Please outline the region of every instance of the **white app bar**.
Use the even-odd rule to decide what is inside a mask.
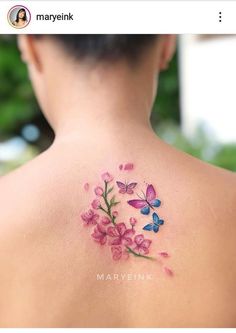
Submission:
[[[137,1],[133,0],[129,1],[57,1],[0,1],[0,33],[5,34],[32,34],[30,33],[53,34],[125,34],[173,33],[222,34],[232,34],[236,33],[236,1],[180,1],[176,0],[168,1]],[[26,27],[19,27],[14,22],[17,11],[21,6],[27,10],[28,16],[28,21]]]

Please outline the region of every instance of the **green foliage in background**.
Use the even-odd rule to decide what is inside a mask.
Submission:
[[[153,107],[153,111],[151,120],[154,127],[159,123],[163,121],[170,120],[179,124],[180,120],[180,114],[179,91],[178,68],[177,52],[176,53],[167,70],[160,73],[159,81],[158,94]]]
[[[39,112],[28,77],[26,67],[21,60],[19,52],[17,48],[15,36],[0,36],[0,78],[1,82],[0,89],[0,137],[8,136],[10,137],[18,132],[25,123],[32,122],[39,113]],[[179,121],[179,94],[177,68],[177,56],[175,56],[168,71],[161,73],[160,78],[158,98],[154,104],[152,118],[152,122],[154,126],[160,121],[168,119]]]
[[[15,37],[9,36],[0,36],[0,138],[0,142],[9,138],[21,135],[21,130],[23,126],[30,123],[34,124],[39,128],[41,133],[40,140],[34,143],[29,145],[23,155],[15,161],[1,163],[0,168],[0,175],[19,166],[35,156],[47,146],[51,139],[49,134],[51,130],[40,113],[27,75],[26,67],[22,62],[16,44]],[[190,140],[185,138],[181,132],[179,125],[180,121],[179,96],[178,67],[178,60],[176,54],[168,70],[161,73],[160,75],[158,95],[153,107],[152,120],[152,124],[154,129],[162,139],[181,150],[201,159],[224,168],[236,171],[236,145],[228,145],[222,146],[206,137],[204,132],[199,131],[194,139]]]
[[[10,137],[19,131],[22,125],[30,121],[34,117],[38,110],[27,75],[26,67],[21,61],[18,49],[17,49],[15,37],[9,36],[0,36],[0,113],[0,137]]]
[[[166,142],[180,150],[185,152],[195,157],[212,164],[229,170],[236,171],[236,144],[228,144],[222,145],[213,140],[207,136],[205,132],[200,128],[195,135],[191,140],[186,138],[182,133],[179,126],[171,120],[167,120],[169,121],[164,121],[156,126],[155,130],[160,138],[161,138]]]

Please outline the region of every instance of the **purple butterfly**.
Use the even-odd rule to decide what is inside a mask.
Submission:
[[[125,183],[125,184],[119,181],[116,182],[118,187],[119,187],[119,193],[125,194],[125,193],[129,194],[133,194],[134,193],[133,189],[136,187],[137,183],[134,182],[129,184],[127,183]]]
[[[161,205],[161,201],[160,200],[156,198],[156,192],[152,184],[147,186],[146,195],[143,192],[144,198],[137,199],[131,200],[128,201],[128,204],[137,209],[141,209],[140,212],[145,215],[148,215],[150,212],[150,208],[153,209],[153,207],[158,207]]]

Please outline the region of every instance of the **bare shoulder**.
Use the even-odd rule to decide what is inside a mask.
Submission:
[[[230,230],[236,235],[236,173],[227,170],[219,167],[214,166],[191,157],[187,157],[187,166],[188,188],[194,197],[196,202],[200,202],[203,212],[205,211],[206,215],[213,224],[218,221],[223,228],[226,223]],[[190,166],[188,167],[189,162]]]
[[[215,204],[218,208],[218,211],[222,211],[227,216],[232,216],[232,222],[234,222],[236,215],[236,173],[217,167],[199,161],[199,164],[202,164],[202,168],[199,168],[199,174],[196,178],[198,180],[202,179],[202,191],[206,191],[206,195],[208,195],[208,202],[215,202]],[[197,173],[197,169],[195,169],[195,173]]]
[[[0,200],[1,204],[0,217],[1,224],[0,228],[9,228],[13,225],[18,224],[24,225],[29,221],[35,221],[45,218],[50,214],[57,214],[56,211],[62,202],[63,190],[67,190],[66,178],[69,174],[69,165],[66,169],[66,162],[63,166],[63,159],[59,160],[50,149],[11,173],[0,178]]]
[[[19,271],[20,267],[19,262],[22,267],[28,267],[41,258],[45,257],[45,252],[50,250],[51,255],[56,252],[57,244],[64,244],[66,235],[71,235],[74,231],[68,221],[72,221],[77,213],[72,205],[77,200],[69,200],[78,194],[73,193],[74,188],[78,191],[79,186],[73,186],[73,177],[71,169],[76,168],[50,149],[28,163],[12,172],[0,178],[0,200],[1,204],[0,215],[0,260],[2,263],[1,274],[6,274],[6,282],[10,279],[8,273],[13,270]],[[34,255],[33,261],[28,264],[27,260]]]
[[[192,161],[190,170],[188,174],[188,191],[193,196],[193,200],[190,205],[191,214],[197,218],[193,218],[195,227],[193,225],[194,231],[203,227],[204,233],[204,240],[207,245],[207,247],[212,249],[212,253],[217,254],[218,259],[223,264],[225,271],[230,267],[234,277],[236,276],[236,263],[231,260],[236,256],[236,248],[235,244],[236,234],[236,173],[217,167],[211,165],[196,159],[190,158]]]

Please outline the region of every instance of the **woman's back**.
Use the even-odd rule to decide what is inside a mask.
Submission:
[[[0,327],[12,327],[197,327],[201,326],[230,327],[236,325],[235,282],[236,273],[235,222],[235,174],[210,166],[172,148],[164,143],[155,136],[149,124],[149,116],[156,90],[156,78],[160,70],[166,67],[173,49],[172,39],[168,36],[84,36],[75,36],[20,37],[19,43],[23,58],[27,62],[32,82],[41,106],[56,134],[55,142],[46,152],[24,166],[0,179],[0,222],[0,259],[1,265],[0,282]],[[73,57],[63,49],[63,45],[73,53]]]
[[[1,326],[68,327],[197,327],[201,326],[230,327],[235,325],[235,249],[235,178],[231,173],[209,166],[169,147],[144,129],[139,128],[139,135],[133,143],[132,136],[115,137],[108,143],[104,143],[105,135],[99,140],[90,139],[82,143],[74,137],[56,142],[47,152],[1,181],[1,200],[3,207],[1,238]],[[94,193],[95,188],[105,186],[100,175],[107,171],[115,178],[108,183],[108,188],[115,187],[107,196],[109,200],[114,195],[119,202],[114,208],[118,213],[114,223],[125,223],[126,229],[131,230],[130,217],[134,217],[138,222],[133,227],[134,233],[116,234],[112,222],[108,223],[101,217],[108,215],[90,203],[96,198],[106,208],[103,197]],[[145,215],[126,201],[141,199],[137,196],[147,189],[147,184],[152,184],[162,205],[150,209],[149,215]],[[128,258],[124,251],[120,259],[118,237],[124,250],[127,246],[144,255],[148,247],[149,255],[157,260],[150,260],[130,253]],[[151,223],[154,210],[163,221],[157,233],[142,228]],[[116,181],[131,183],[137,183],[133,193],[120,193]],[[141,234],[153,243],[144,245],[134,237]],[[132,163],[131,170],[120,170],[119,166]],[[95,222],[104,226],[94,234]],[[94,211],[93,219],[84,214],[90,209]],[[127,238],[134,240],[131,246]],[[10,206],[14,202],[14,211]]]

